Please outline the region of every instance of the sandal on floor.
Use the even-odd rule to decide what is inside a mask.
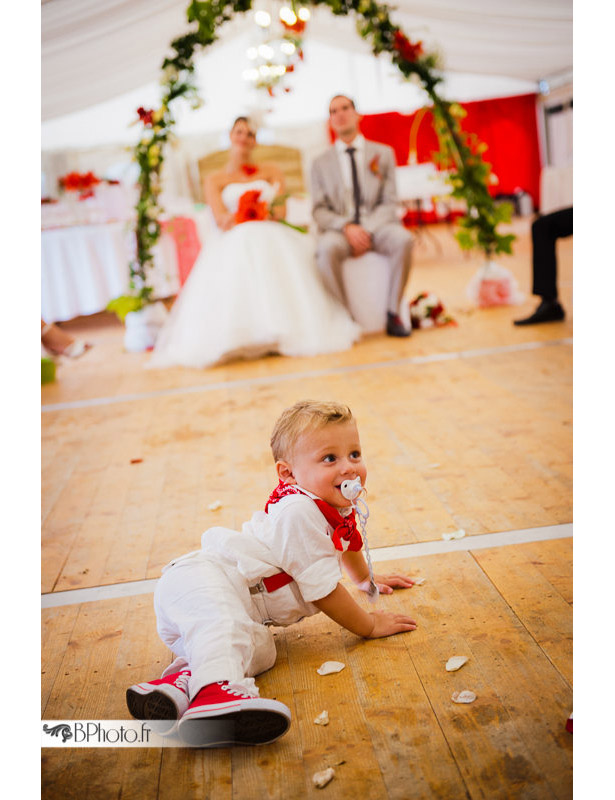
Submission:
[[[81,356],[94,346],[80,339],[75,339],[63,347],[53,346],[42,341],[43,346],[48,353],[57,356],[64,356],[70,358],[77,358]],[[45,335],[59,330],[52,322],[42,327],[41,338],[43,340]],[[71,338],[63,330],[62,332],[67,338]]]
[[[77,339],[60,353],[62,355],[71,358],[77,358],[81,356],[86,352],[93,347],[93,345],[82,340]]]

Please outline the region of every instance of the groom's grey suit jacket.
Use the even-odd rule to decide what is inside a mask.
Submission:
[[[369,232],[374,233],[379,227],[392,222],[398,222],[397,209],[398,203],[395,180],[395,159],[393,149],[386,145],[365,140],[363,153],[365,162],[359,170],[362,199],[360,224]],[[342,231],[345,225],[353,221],[354,213],[352,194],[344,184],[336,148],[332,146],[313,162],[311,176],[312,212],[320,233],[330,230]]]

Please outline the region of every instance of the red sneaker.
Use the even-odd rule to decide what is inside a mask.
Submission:
[[[187,687],[191,672],[187,669],[153,681],[134,685],[127,689],[126,700],[128,708],[133,717],[144,720],[166,720],[174,722],[179,719],[189,706]]]
[[[271,743],[286,733],[290,725],[290,710],[281,702],[248,694],[249,690],[238,684],[230,684],[226,681],[206,685],[199,691],[182,717],[178,726],[178,732],[181,739],[188,744],[201,747],[218,747],[234,745],[251,745]]]

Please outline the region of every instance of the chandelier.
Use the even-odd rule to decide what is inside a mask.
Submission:
[[[285,83],[286,76],[294,71],[295,67],[303,58],[302,41],[307,22],[310,18],[309,8],[297,6],[293,1],[292,5],[285,4],[280,7],[277,15],[263,9],[254,12],[254,21],[257,27],[254,44],[247,48],[246,55],[250,65],[241,75],[256,88],[265,90],[273,97],[277,88],[288,94],[291,90]]]

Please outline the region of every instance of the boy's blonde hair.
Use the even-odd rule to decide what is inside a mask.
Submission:
[[[332,401],[321,401],[303,400],[284,410],[275,424],[270,441],[274,461],[287,460],[290,456],[297,440],[305,431],[318,429],[330,424],[334,424],[352,421],[354,419],[351,411],[348,406]]]

